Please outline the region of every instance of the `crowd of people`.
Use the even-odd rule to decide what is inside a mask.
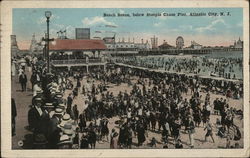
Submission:
[[[138,66],[155,69],[162,69],[168,72],[185,73],[190,73],[210,76],[217,77],[221,77],[227,79],[242,79],[242,75],[243,68],[242,59],[240,58],[227,58],[223,57],[219,58],[209,58],[205,56],[193,57],[188,56],[181,57],[183,56],[176,57],[172,56],[156,57],[134,57],[128,56],[130,57],[117,57],[115,60],[116,62],[123,63],[131,65]]]
[[[206,132],[204,135],[204,141],[207,141],[210,136],[213,143],[215,134],[223,139],[227,139],[228,144],[233,140],[237,141],[241,139],[241,133],[238,126],[234,122],[235,117],[239,115],[243,115],[241,110],[231,107],[228,102],[229,98],[234,98],[235,93],[242,94],[242,85],[237,86],[235,83],[223,83],[223,88],[221,83],[206,82],[207,80],[191,76],[177,74],[153,72],[147,70],[111,65],[107,66],[107,72],[99,68],[93,69],[88,75],[82,68],[70,69],[53,69],[50,73],[46,73],[46,67],[31,60],[32,71],[31,80],[33,93],[32,104],[28,113],[29,130],[33,132],[33,148],[62,149],[81,148],[79,149],[96,148],[96,143],[109,142],[111,149],[122,148],[133,148],[134,145],[138,147],[145,145],[152,147],[156,147],[159,141],[163,144],[163,148],[169,148],[169,144],[174,144],[175,148],[183,148],[182,141],[182,137],[183,133],[188,134],[189,140],[188,147],[195,148],[195,134],[197,129],[202,127]],[[109,85],[114,84],[118,86],[123,83],[127,83],[131,87],[131,91],[121,91],[116,95],[109,91]],[[209,97],[214,88],[222,88],[227,99],[219,98],[213,100]],[[84,109],[80,112],[77,105],[73,104],[80,94],[84,96]],[[216,122],[216,128],[210,120],[212,115],[218,115],[221,117]],[[160,140],[153,137],[147,141],[149,132],[160,134]],[[115,117],[116,128],[109,129],[109,121]],[[21,74],[19,78],[23,78],[25,74],[25,65]],[[183,96],[188,94],[191,96],[190,100]],[[83,84],[83,78],[87,78],[87,82]],[[65,97],[66,91],[70,91],[69,95]],[[19,79],[23,90],[22,80]],[[230,144],[226,147],[233,147]]]

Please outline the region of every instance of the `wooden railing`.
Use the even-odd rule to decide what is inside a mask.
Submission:
[[[81,64],[96,63],[101,63],[105,62],[101,59],[87,59],[89,60],[83,59],[71,59],[67,60],[52,60],[51,63],[55,65],[59,65],[70,64]]]

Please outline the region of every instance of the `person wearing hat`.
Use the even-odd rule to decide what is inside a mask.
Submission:
[[[180,135],[181,124],[180,123],[179,119],[175,119],[172,125],[172,134],[174,138],[175,143],[176,142]]]
[[[71,119],[69,114],[64,114],[62,118],[61,117],[61,121],[59,125],[57,126],[62,129],[63,129],[65,124],[68,123],[72,124],[70,123],[72,123],[72,119]]]
[[[73,119],[76,123],[78,123],[79,113],[78,108],[77,110],[77,105],[75,104],[72,109],[72,113],[71,114],[73,115],[71,115]]]
[[[25,91],[26,91],[27,75],[26,77],[26,75],[23,71],[19,78],[19,83],[21,84],[22,92]]]
[[[73,102],[72,93],[70,93],[67,98],[67,106],[66,111],[69,115],[71,112],[71,107]]]
[[[58,104],[57,108],[59,108],[63,110],[63,112],[64,112],[66,108],[65,109],[65,104],[61,103],[59,104]]]
[[[33,87],[32,86],[33,93],[33,97],[37,95],[37,94],[42,92],[41,85],[40,86],[39,82],[35,81]]]
[[[118,134],[117,132],[114,132],[112,139],[110,143],[110,149],[118,149],[119,148],[118,143],[118,136],[117,138]]]
[[[73,138],[75,133],[74,132],[73,127],[72,129],[72,124],[68,122],[66,123],[65,123],[63,128],[62,129],[63,133],[67,135],[71,138]]]
[[[80,128],[80,131],[84,131],[83,130],[86,126],[86,116],[84,111],[80,114],[79,119],[79,124],[78,124]]]
[[[33,149],[47,149],[48,142],[44,134],[35,134],[34,137],[33,145]]]
[[[101,122],[101,138],[102,136],[101,140],[104,136],[104,139],[106,135],[107,141],[109,141],[109,136],[108,138],[109,132],[108,123],[109,123],[108,119],[106,117],[105,115]]]
[[[32,87],[32,91],[33,89],[33,88],[37,81],[36,78],[36,71],[34,71],[31,76],[30,80]]]
[[[81,139],[80,144],[80,149],[88,149],[89,147],[89,145],[88,136],[86,132],[84,132]]]
[[[30,129],[34,130],[35,133],[41,133],[47,136],[47,134],[48,128],[47,130],[49,119],[49,115],[47,111],[43,108],[41,107],[42,105],[42,99],[37,97],[36,97],[34,101],[34,105],[32,106],[28,112],[28,120]]]
[[[56,149],[57,145],[58,141],[59,143],[61,129],[58,126],[59,123],[63,113],[63,109],[57,108],[56,107],[55,112],[49,122],[48,127],[49,148],[54,149]]]
[[[91,147],[91,149],[95,149],[97,137],[97,135],[94,129],[95,128],[89,128],[88,133],[88,141]]]
[[[71,149],[73,144],[71,138],[67,135],[65,134],[61,136],[58,144],[57,145],[58,149]]]
[[[130,122],[132,115],[132,113],[131,108],[128,108],[127,115],[127,121]]]
[[[139,123],[137,128],[137,132],[138,146],[142,145],[146,139],[145,136],[145,129],[142,123]]]

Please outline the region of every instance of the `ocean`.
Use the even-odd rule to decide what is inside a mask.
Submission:
[[[217,52],[213,52],[209,54],[187,55],[164,55],[144,56],[136,57],[136,66],[139,66],[163,70],[167,72],[179,72],[189,74],[196,74],[204,76],[210,76],[211,73],[219,77],[223,73],[229,75],[230,73],[230,79],[234,78],[235,79],[243,79],[243,69],[242,65],[243,57],[243,51],[223,52],[219,51]],[[124,58],[127,62],[135,59],[127,58]]]

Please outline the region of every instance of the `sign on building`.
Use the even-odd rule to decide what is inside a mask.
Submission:
[[[90,39],[90,28],[76,28],[75,31],[76,35],[76,39]]]

